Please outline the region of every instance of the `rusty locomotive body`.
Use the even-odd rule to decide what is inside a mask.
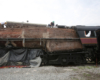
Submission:
[[[39,55],[34,58],[35,60],[38,56],[41,59],[40,64],[60,64],[64,65],[69,63],[82,64],[87,62],[89,61],[93,62],[92,61],[96,62],[98,59],[98,63],[100,61],[99,54],[99,26],[94,27],[76,26],[68,28],[69,27],[61,26],[56,26],[59,28],[52,28],[45,26],[47,25],[39,24],[35,24],[10,22],[6,22],[5,24],[1,25],[0,26],[0,48],[3,49],[7,49],[5,50],[10,51],[13,49],[22,49],[33,50],[33,52],[37,49],[37,52],[33,53],[33,55],[33,56],[37,54]],[[12,57],[10,61],[8,60],[10,62],[14,61],[14,58],[13,60]],[[40,51],[41,49],[41,53],[38,54],[38,50]],[[32,58],[29,63],[31,64],[31,63]],[[18,61],[19,60],[15,60],[17,63]],[[21,61],[20,59],[19,62]],[[26,57],[28,56],[24,56]],[[24,58],[26,59],[28,58]],[[34,61],[33,62],[34,64]]]

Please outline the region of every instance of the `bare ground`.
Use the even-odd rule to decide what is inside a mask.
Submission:
[[[57,67],[53,66],[46,66],[35,68],[10,68],[0,69],[0,80],[100,80],[100,66],[99,64],[97,68],[95,65],[86,65],[84,66],[70,66],[64,67],[60,66],[60,67],[55,66]]]

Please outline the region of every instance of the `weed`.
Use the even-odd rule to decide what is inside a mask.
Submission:
[[[80,66],[79,69],[85,69],[85,67]]]
[[[85,76],[92,76],[90,74],[86,73],[82,74]]]
[[[73,76],[72,80],[80,80],[78,78],[74,77]]]

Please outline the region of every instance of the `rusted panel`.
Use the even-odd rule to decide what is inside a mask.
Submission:
[[[42,41],[41,43],[41,38],[48,38],[46,39],[51,38],[60,38],[60,39],[64,38],[68,38],[73,39],[78,38],[78,37],[75,30],[73,29],[65,29],[53,28],[39,27],[35,27],[33,28],[12,28],[0,29],[0,37],[1,39],[14,38],[19,39],[17,38],[22,38],[23,40],[21,41],[12,41],[11,43],[16,47],[20,47],[35,48],[45,48],[43,47],[44,45]],[[80,41],[78,40],[69,41],[71,40],[67,41],[63,40],[52,40],[54,41],[50,40],[52,41],[48,40],[45,40],[44,44],[45,43],[46,43],[46,47],[48,51],[57,51],[70,50],[75,49],[73,50],[78,49],[82,49],[82,45]],[[36,41],[33,40],[29,41],[24,40],[26,38],[40,38],[40,40]],[[5,42],[4,45],[6,44]]]
[[[25,41],[24,45],[23,46],[23,41],[9,41],[11,42],[7,41],[0,41],[0,47],[5,47],[10,43],[15,47],[21,48],[21,47],[34,48],[43,48],[43,42],[41,41]]]
[[[0,29],[0,38],[21,38],[22,32],[23,29],[13,29],[9,28],[11,29]]]
[[[39,41],[26,41],[25,43],[25,47],[30,48],[43,48],[43,43]]]
[[[75,30],[71,29],[65,29],[51,28],[33,28],[31,29],[25,29],[25,35],[24,33],[25,38],[78,38],[78,37]],[[31,34],[31,35],[30,36],[30,34]]]
[[[76,31],[72,29],[62,29],[48,28],[41,28],[37,27],[35,28],[29,28],[25,29],[17,28],[10,29],[12,28],[4,29],[0,29],[0,38],[78,38],[77,34],[76,36]]]
[[[23,47],[22,42],[23,41],[14,41],[14,44],[16,44],[16,47]]]
[[[24,29],[25,32],[24,35],[25,38],[43,38],[43,33],[47,33],[47,28],[37,28],[39,27],[35,28]],[[45,37],[45,36],[44,35],[44,37]]]
[[[46,45],[47,49],[49,52],[58,51],[64,51],[71,50],[82,49],[82,44],[81,46],[80,41],[64,41],[62,40],[58,41],[52,40],[54,41],[48,41]]]
[[[58,29],[54,28],[56,29],[51,28],[49,29],[48,30],[49,34],[49,38],[78,38],[78,37],[75,30],[73,29],[62,29],[56,28]]]

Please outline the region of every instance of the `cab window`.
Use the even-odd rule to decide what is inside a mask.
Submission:
[[[86,37],[96,37],[96,35],[95,31],[84,31],[85,38]]]

